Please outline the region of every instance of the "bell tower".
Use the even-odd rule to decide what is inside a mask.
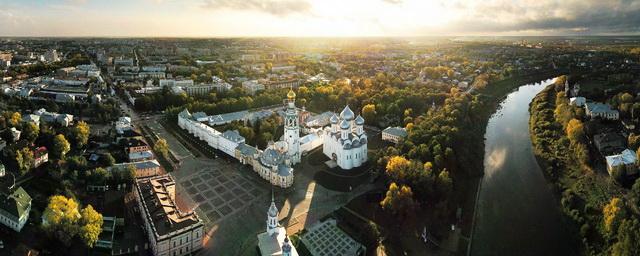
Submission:
[[[287,95],[287,108],[285,113],[284,136],[284,141],[288,144],[288,148],[287,155],[290,159],[292,165],[299,163],[301,160],[300,152],[299,129],[299,125],[298,112],[295,106],[295,99],[296,95],[291,89]]]

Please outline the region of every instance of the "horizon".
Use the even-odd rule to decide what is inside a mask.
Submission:
[[[283,37],[292,38],[411,37],[441,37],[546,36],[640,36],[640,1],[615,0],[611,1],[566,1],[546,0],[536,1],[524,0],[516,1],[494,0],[485,1],[469,0],[446,1],[442,0],[427,1],[411,0],[358,0],[343,2],[336,0],[321,1],[311,0],[187,0],[183,1],[169,0],[100,1],[96,0],[29,0],[17,2],[0,0],[3,7],[0,13],[0,37],[64,37],[79,38],[83,37],[144,38],[266,38]]]

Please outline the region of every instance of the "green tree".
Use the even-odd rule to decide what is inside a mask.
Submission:
[[[66,139],[64,135],[60,134],[59,134],[54,137],[53,142],[53,147],[51,152],[54,157],[58,159],[65,159],[66,154],[70,151],[70,144]]]
[[[617,242],[612,246],[612,250],[611,255],[616,256],[623,256],[640,255],[640,223],[635,219],[627,219],[623,220],[618,229],[617,238]]]
[[[114,157],[110,153],[106,152],[100,159],[102,165],[109,167],[114,165],[116,161]]]

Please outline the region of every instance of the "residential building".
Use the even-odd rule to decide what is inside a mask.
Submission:
[[[158,161],[154,159],[155,160],[147,160],[138,162],[128,163],[119,163],[112,166],[110,170],[118,170],[122,171],[132,164],[136,169],[136,178],[152,177],[160,174],[161,172],[160,165]]]
[[[204,227],[203,223],[195,212],[184,212],[176,205],[176,184],[172,176],[167,174],[167,175],[136,179],[135,188],[135,195],[140,213],[144,223],[144,229],[148,237],[150,250],[153,255],[160,256],[191,255],[203,246]]]
[[[612,109],[610,105],[602,103],[585,103],[585,111],[586,115],[593,119],[594,118],[600,118],[608,120],[618,120],[619,118],[619,112],[616,110]]]
[[[33,166],[36,168],[47,162],[48,162],[48,151],[46,147],[44,146],[40,146],[42,147],[38,147],[33,150],[34,159]]]
[[[8,227],[17,232],[20,232],[29,218],[29,213],[31,209],[32,199],[26,191],[21,187],[14,188],[12,187],[4,187],[0,189],[0,223]],[[0,179],[4,178],[1,175]]]
[[[622,151],[626,148],[626,141],[625,137],[617,133],[611,132],[603,133],[594,135],[593,140],[595,146],[601,154],[602,156],[606,156],[618,153]]]
[[[147,151],[151,150],[151,149],[148,144],[144,141],[140,139],[136,138],[129,138],[122,140],[122,142],[121,142],[124,147],[125,152],[128,154],[138,152]]]
[[[340,114],[340,116],[333,115],[330,119],[331,127],[325,127],[323,134],[323,153],[332,160],[341,168],[347,170],[360,166],[368,160],[367,149],[367,136],[364,131],[363,127],[365,120],[359,115],[356,117],[353,111],[347,105]]]
[[[251,81],[246,81],[242,83],[242,87],[248,92],[251,94],[255,94],[257,92],[265,89],[265,86],[262,84],[258,83],[258,81],[256,80],[249,80]]]
[[[636,165],[637,161],[637,157],[635,152],[629,149],[626,149],[619,154],[607,156],[605,157],[607,166],[607,170],[610,175],[612,175],[614,171],[618,168],[623,171],[622,175],[633,175],[637,173],[638,169]]]
[[[398,143],[405,138],[408,134],[405,128],[401,127],[388,127],[383,130],[381,134],[383,142],[384,141],[389,141],[394,143]]]
[[[582,97],[574,97],[570,98],[570,105],[580,107],[584,106],[586,103],[586,98]]]

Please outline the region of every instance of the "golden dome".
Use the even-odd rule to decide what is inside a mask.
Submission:
[[[290,90],[287,95],[288,98],[290,99],[294,99],[296,96],[295,92],[291,89]]]

